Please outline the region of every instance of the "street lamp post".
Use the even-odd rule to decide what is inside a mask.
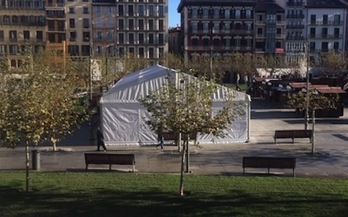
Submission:
[[[307,90],[306,95],[306,99],[305,116],[305,130],[309,129],[308,128],[309,110],[309,65],[309,51],[308,40],[305,44],[305,48],[306,66],[306,88]]]
[[[93,97],[93,89],[92,85],[93,87],[92,79],[93,81],[92,70],[92,63],[93,47],[91,46],[89,46],[89,51],[90,49],[89,54],[89,93],[90,91],[89,96],[90,102],[92,101]]]

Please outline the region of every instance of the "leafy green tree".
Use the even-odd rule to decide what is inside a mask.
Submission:
[[[342,53],[330,52],[329,53],[323,54],[320,59],[319,72],[321,75],[322,76],[326,76],[333,75],[338,76],[342,74],[343,70],[347,68],[347,59],[343,57]]]
[[[218,90],[219,86],[211,80],[206,80],[206,77],[197,78],[181,74],[179,83],[172,83],[169,77],[168,84],[164,85],[161,89],[151,92],[142,99],[139,100],[148,110],[151,114],[153,119],[149,121],[150,125],[155,132],[161,131],[179,133],[182,135],[183,141],[181,168],[180,189],[180,195],[184,195],[184,170],[185,160],[188,156],[189,141],[192,136],[196,138],[197,133],[210,134],[218,136],[223,136],[224,129],[228,128],[236,116],[242,113],[233,102],[233,91],[227,88],[220,88],[227,100],[224,107],[218,111],[213,111],[213,94]]]
[[[321,109],[333,109],[337,107],[337,103],[339,102],[339,95],[337,94],[331,94],[327,96],[325,96],[321,94],[316,90],[308,90],[310,91],[305,93],[303,92],[293,93],[289,94],[288,99],[288,106],[291,108],[299,109],[301,111],[305,111],[307,108],[309,112],[310,111],[311,111],[312,123],[312,136],[311,140],[312,146],[311,152],[313,156],[315,152],[315,114],[316,110]],[[307,123],[307,120],[304,121]]]
[[[66,70],[66,66],[51,60],[61,58],[58,54],[46,50],[44,53],[37,55],[28,54],[21,69],[21,73],[19,77],[14,77],[16,70],[4,71],[1,77],[1,86],[0,95],[3,99],[0,106],[1,110],[0,115],[0,131],[2,145],[9,147],[14,147],[23,142],[25,146],[26,166],[26,191],[29,191],[29,145],[37,145],[45,141],[52,141],[54,145],[52,149],[56,150],[56,142],[67,134],[71,133],[73,128],[77,126],[88,118],[89,114],[87,101],[82,100],[75,96],[75,88],[78,81],[74,75]]]

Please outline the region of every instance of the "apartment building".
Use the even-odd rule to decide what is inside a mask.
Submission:
[[[23,58],[19,55],[24,45],[29,45],[37,50],[41,47],[61,51],[64,55],[75,56],[112,56],[133,55],[137,57],[142,57],[154,60],[156,63],[168,50],[168,0],[48,0],[0,0],[0,58],[8,60],[10,66],[15,67],[20,67]]]
[[[161,57],[168,51],[168,0],[132,0],[128,1],[118,0],[93,0],[92,7],[92,41],[93,55],[98,56],[116,56],[133,55],[140,58],[145,58],[158,62]]]
[[[285,32],[286,30],[285,25],[286,21],[285,14],[285,10],[273,1],[263,1],[257,3],[255,7],[255,46],[254,53],[257,55],[278,56],[279,58],[283,58],[285,51]]]
[[[308,41],[311,62],[317,62],[322,54],[330,52],[337,52],[343,55],[345,54],[346,34],[347,23],[346,22],[346,5],[338,0],[323,0],[319,1],[313,0],[307,0],[307,17],[306,21],[307,29],[307,33],[306,37]]]
[[[347,10],[347,6],[344,1],[338,0],[276,0],[276,2],[286,10],[286,47],[285,51],[286,55],[286,61],[289,63],[300,63],[307,59],[308,54],[312,63],[318,62],[320,55],[333,51],[342,53],[344,56],[346,48],[346,33],[347,29],[346,24]]]
[[[347,0],[248,0],[244,1],[210,0],[182,0],[178,7],[178,12],[181,13],[181,33],[184,40],[183,44],[184,48],[183,53],[186,61],[194,55],[221,55],[234,52],[245,53],[252,53],[258,55],[267,55],[277,56],[284,60],[287,64],[297,65],[306,61],[307,53],[308,52],[312,61],[318,61],[320,55],[332,51],[341,52],[343,55],[347,46],[346,41],[347,36],[346,31],[347,4],[342,3]]]
[[[184,50],[183,50],[185,62],[186,62],[195,55],[222,55],[234,52],[249,53],[253,53],[254,37],[254,30],[255,0],[234,1],[218,0],[213,1],[209,0],[195,1],[197,0],[182,0],[178,7],[178,11],[181,15],[181,27],[184,40]]]
[[[173,27],[169,29],[168,33],[168,37],[169,53],[171,53],[177,55],[181,55],[182,51],[182,42],[181,31],[181,27]]]
[[[92,19],[91,0],[65,0],[65,6],[66,16],[65,23],[66,29],[65,33],[67,52],[70,56],[90,56],[90,47],[92,39],[91,37],[92,33],[92,28],[91,17]]]
[[[0,59],[6,61],[10,67],[20,67],[23,63],[20,54],[24,51],[30,49],[37,51],[45,45],[46,37],[46,14],[44,0],[0,0]]]

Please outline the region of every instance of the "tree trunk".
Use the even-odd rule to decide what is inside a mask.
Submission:
[[[186,135],[186,141],[187,139],[186,146],[186,152],[185,150],[186,154],[186,171],[184,172],[189,173],[190,173],[190,154],[189,147],[189,143],[190,137],[189,139],[189,135],[190,134]]]
[[[314,155],[315,151],[315,109],[313,109],[312,112],[312,136],[311,140],[312,144],[312,155]]]
[[[185,158],[185,152],[186,146],[187,142],[186,144],[186,139],[185,139],[182,146],[182,152],[181,150],[182,156],[181,167],[180,186],[180,196],[184,196],[184,174]]]
[[[25,156],[26,162],[25,160],[26,165],[25,170],[26,171],[25,176],[26,183],[25,190],[27,192],[29,192],[30,189],[29,184],[30,181],[29,172],[30,161],[29,156],[29,145],[27,141],[25,144]]]
[[[53,150],[54,152],[57,151],[57,144],[56,146],[57,140],[53,138],[51,138],[51,140],[53,144]]]
[[[180,132],[178,135],[178,139],[177,144],[178,152],[182,151],[182,135]]]

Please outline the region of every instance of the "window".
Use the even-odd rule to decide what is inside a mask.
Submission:
[[[134,9],[133,5],[128,5],[128,16],[134,16]]]
[[[322,28],[322,36],[323,38],[327,38],[328,30],[327,28]]]
[[[145,15],[145,11],[144,7],[145,9],[144,5],[138,5],[138,15],[140,16],[144,16]]]
[[[107,39],[110,41],[114,40],[113,39],[113,31],[108,31],[107,34]]]
[[[83,41],[86,42],[90,41],[90,32],[83,32]]]
[[[97,39],[100,40],[101,40],[103,36],[102,37],[102,32],[100,31],[98,31],[96,35]]]
[[[192,39],[192,45],[196,47],[197,45],[198,47],[198,40],[199,39],[196,38]]]
[[[334,28],[334,38],[339,38],[340,36],[340,29],[338,28]]]
[[[141,19],[139,20],[138,21],[138,29],[140,30],[144,30],[144,21],[145,20]]]
[[[154,34],[150,33],[149,36],[149,44],[154,44]]]
[[[154,30],[154,20],[150,20],[148,21],[149,29],[150,30]]]
[[[311,15],[310,18],[310,23],[313,25],[317,24],[316,23],[316,15]]]
[[[84,18],[83,21],[83,28],[89,28],[90,27],[89,20],[88,18]]]
[[[36,37],[37,41],[43,41],[43,32],[41,31],[37,31],[36,33]]]
[[[311,38],[315,38],[316,32],[316,28],[310,28],[310,36]]]
[[[195,33],[193,34],[198,33],[198,23],[194,22],[192,24],[192,33]]]
[[[119,33],[118,38],[119,45],[120,44],[124,44],[124,34],[123,33]]]
[[[17,31],[12,31],[14,30],[10,31],[9,32],[9,37],[10,41],[17,41]]]
[[[149,48],[149,57],[150,59],[154,59],[154,48]]]
[[[74,14],[75,13],[75,9],[73,7],[69,7],[69,14]]]
[[[335,51],[339,50],[339,42],[334,42],[333,47],[333,48]]]
[[[328,52],[328,42],[322,42],[322,52]]]
[[[204,8],[203,11],[203,18],[206,19],[209,17],[209,12],[208,8]]]
[[[129,19],[128,22],[129,31],[130,30],[134,30],[134,20],[133,19]]]
[[[2,30],[0,30],[0,41],[4,41],[4,31]]]
[[[149,5],[148,8],[149,16],[153,16],[151,17],[155,16],[154,9],[154,5]]]
[[[209,39],[208,38],[204,38],[203,41],[203,46],[208,47],[210,46]]]
[[[23,34],[24,40],[30,40],[30,31],[23,31]]]
[[[118,15],[120,16],[124,16],[124,12],[123,5],[118,5]]]
[[[339,25],[340,23],[340,19],[341,19],[339,14],[335,14],[334,17],[334,25]]]
[[[129,33],[128,39],[129,43],[130,44],[134,44],[134,33]]]
[[[164,7],[165,6],[161,5],[159,6],[158,7],[158,14],[160,17],[164,17]]]
[[[328,24],[328,15],[323,15],[323,24]]]
[[[225,11],[225,19],[229,19],[230,17],[230,9],[225,9],[224,13]]]
[[[18,46],[16,45],[9,45],[9,52],[12,56],[13,55],[17,54],[18,50]]]
[[[76,41],[76,32],[74,31],[72,32],[70,32],[70,36],[69,41],[73,41],[72,42]]]
[[[7,53],[6,50],[6,45],[0,45],[0,55],[3,55]]]
[[[236,19],[240,19],[241,15],[240,9],[239,11],[238,8],[235,12],[235,17]]]
[[[139,33],[138,37],[139,39],[139,44],[144,44],[144,33]]]
[[[215,8],[214,11],[214,17],[215,19],[219,19],[219,12],[220,12],[218,8]]]
[[[75,19],[69,19],[69,28],[75,28]]]
[[[89,8],[87,7],[83,7],[83,14],[89,14]]]
[[[162,31],[164,30],[164,21],[163,20],[159,20],[158,23],[159,30]]]
[[[144,58],[145,56],[144,48],[143,47],[139,47],[138,49],[139,53],[139,57]]]
[[[164,35],[163,34],[159,34],[158,36],[158,40],[160,41],[158,41],[159,45],[164,45]]]
[[[251,10],[247,9],[249,10],[246,10],[246,17],[247,19],[251,19],[252,17],[252,15]]]
[[[119,19],[118,26],[119,31],[120,30],[124,30],[124,20],[123,19]]]
[[[196,19],[198,16],[198,12],[197,8],[193,8],[192,11],[192,18]]]

